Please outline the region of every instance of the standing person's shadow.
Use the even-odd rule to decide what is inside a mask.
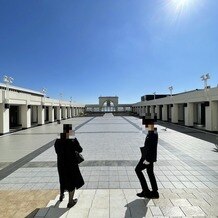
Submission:
[[[133,201],[128,203],[128,204],[124,206],[127,207],[125,214],[125,218],[141,218],[146,217],[147,209],[148,211],[147,205],[150,199],[137,199]]]

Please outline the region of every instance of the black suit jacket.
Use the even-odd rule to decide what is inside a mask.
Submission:
[[[156,162],[157,160],[157,150],[158,138],[158,134],[152,131],[149,131],[145,140],[144,147],[140,147],[142,155],[142,159],[147,161],[150,162]]]

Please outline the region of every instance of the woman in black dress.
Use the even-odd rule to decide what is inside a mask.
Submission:
[[[64,124],[64,133],[61,133],[61,137],[55,141],[55,150],[57,154],[57,164],[59,176],[60,188],[60,201],[62,201],[64,197],[64,191],[68,191],[69,193],[69,201],[67,207],[70,208],[73,206],[77,203],[77,199],[73,199],[74,193],[75,193],[75,189],[79,189],[80,188],[84,185],[84,181],[80,171],[76,157],[75,151],[81,153],[83,149],[82,148],[76,138],[72,139],[68,138],[73,133],[71,124]]]

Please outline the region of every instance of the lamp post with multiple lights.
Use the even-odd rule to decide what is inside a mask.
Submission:
[[[208,85],[207,87],[207,80],[210,79],[210,76],[208,72],[207,74],[203,75],[199,78],[203,79],[201,80],[204,81],[204,89],[207,89]]]
[[[173,86],[170,86],[168,89],[170,90],[170,94],[172,98],[172,96]]]
[[[47,90],[48,89],[44,88],[42,89],[43,97],[43,106],[45,103],[45,98]]]
[[[5,83],[6,87],[6,103],[9,103],[9,84],[10,86],[13,82],[15,80],[11,77],[6,75],[3,77],[3,82]]]
[[[154,101],[156,98],[156,92],[153,93],[154,97]]]

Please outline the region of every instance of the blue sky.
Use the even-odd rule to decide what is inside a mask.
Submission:
[[[207,83],[213,87],[218,85],[218,0],[212,0],[30,0],[0,0],[0,76],[7,75],[14,77],[14,85],[39,91],[44,87],[47,89],[47,95],[53,98],[59,98],[59,93],[63,93],[63,98],[68,100],[71,96],[74,101],[85,103],[97,103],[99,96],[115,95],[119,96],[120,103],[134,103],[140,100],[141,95],[156,93],[169,93],[168,87],[172,85],[174,88],[173,92],[176,93],[203,87],[203,83],[200,78],[201,74],[210,73],[211,78]]]

